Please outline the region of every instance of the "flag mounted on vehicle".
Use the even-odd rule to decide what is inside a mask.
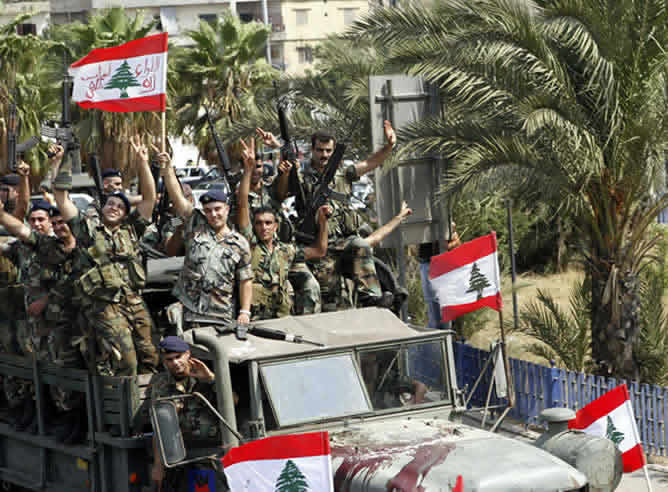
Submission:
[[[569,428],[581,430],[589,434],[607,438],[613,441],[622,454],[624,473],[629,473],[645,466],[646,461],[639,436],[629,394],[626,384],[614,388],[576,412],[576,419],[569,421]]]
[[[429,277],[433,288],[438,297],[444,323],[450,321],[461,315],[474,311],[483,307],[488,307],[500,311],[503,305],[501,297],[496,235],[494,231],[490,234],[473,240],[440,255],[432,257],[430,267]]]
[[[333,492],[333,476],[328,432],[276,436],[254,441],[230,450],[222,459],[225,474],[231,492],[239,492],[249,490],[256,492],[287,492],[296,490],[303,491]]]
[[[128,42],[120,46],[96,49],[70,66],[68,71],[73,78],[73,92],[72,99],[83,108],[93,108],[115,112],[165,111],[166,102],[167,52],[168,41],[167,32]]]

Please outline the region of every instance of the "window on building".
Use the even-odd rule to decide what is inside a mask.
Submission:
[[[239,17],[242,22],[244,23],[248,23],[253,21],[254,19],[254,17],[252,13],[239,13]]]
[[[217,15],[215,14],[199,14],[199,19],[206,22],[211,23],[215,22]]]
[[[343,14],[344,25],[348,26],[349,25],[353,23],[358,14],[359,9],[355,8],[344,8],[343,10],[342,8]]]
[[[23,24],[18,24],[16,27],[16,31],[19,36],[23,36],[31,34],[34,35],[37,35],[36,24],[30,23],[25,23]]]
[[[298,60],[300,64],[311,63],[313,62],[313,52],[311,46],[307,46],[303,47],[297,47],[298,56]]]
[[[296,17],[296,25],[300,26],[307,25],[308,23],[308,18],[309,10],[311,9],[297,9],[296,11],[295,9]]]

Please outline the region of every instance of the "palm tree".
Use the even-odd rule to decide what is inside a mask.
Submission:
[[[416,123],[401,134],[407,152],[437,152],[447,158],[445,193],[454,193],[502,176],[506,188],[529,200],[558,199],[563,212],[573,216],[592,285],[592,357],[600,373],[635,378],[640,374],[632,352],[639,325],[638,275],[648,262],[657,237],[646,232],[660,210],[668,205],[668,197],[655,194],[655,179],[665,160],[668,131],[667,57],[668,9],[664,0],[439,0],[429,8],[411,4],[401,9],[378,9],[351,26],[350,38],[372,41],[388,50],[388,65],[411,74],[421,75],[440,87],[444,108],[444,115]]]
[[[21,132],[18,136],[19,142],[39,133],[41,122],[51,113],[57,109],[57,99],[53,98],[50,73],[47,64],[49,51],[56,48],[58,44],[33,35],[18,36],[15,28],[30,18],[32,14],[21,14],[7,24],[0,27],[0,71],[7,76],[0,79],[0,157],[4,167],[7,160],[7,120],[11,104],[16,103],[18,116],[21,123]],[[45,171],[40,164],[45,161],[44,152],[35,148],[25,160],[31,164],[32,175],[41,176]]]
[[[210,110],[219,128],[224,128],[233,122],[246,117],[246,110],[254,105],[255,93],[268,86],[279,73],[265,61],[264,52],[271,29],[258,22],[242,23],[237,16],[229,13],[210,22],[201,21],[198,29],[186,32],[195,45],[177,50],[170,61],[170,86],[175,96],[176,116],[172,130],[176,134],[188,133],[210,162],[219,160],[211,154],[216,151],[207,128],[203,111],[205,107]]]
[[[157,138],[160,134],[160,114],[155,112],[115,113],[93,109],[75,111],[72,116],[77,123],[78,136],[83,145],[83,154],[97,152],[100,157],[101,168],[119,168],[127,179],[131,178],[134,170],[134,155],[130,150],[129,138],[136,133],[147,133]],[[147,36],[156,24],[156,20],[145,22],[144,14],[140,12],[131,17],[120,7],[103,11],[90,17],[87,24],[79,22],[53,27],[50,34],[54,39],[63,42],[68,48],[68,63],[83,57],[93,49],[117,46],[127,42]],[[62,63],[62,55],[53,54],[54,63]]]

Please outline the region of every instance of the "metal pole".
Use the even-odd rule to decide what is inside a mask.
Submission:
[[[272,65],[271,48],[271,37],[273,30],[272,26],[269,21],[267,0],[262,0],[261,4],[262,6],[263,21],[265,25],[267,25],[270,29],[269,35],[267,39],[266,48],[266,55],[267,61],[270,66]]]

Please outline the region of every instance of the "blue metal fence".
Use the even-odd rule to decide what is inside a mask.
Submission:
[[[538,416],[543,409],[553,407],[567,407],[577,410],[613,388],[626,382],[632,402],[644,450],[648,455],[668,456],[668,387],[644,384],[574,372],[554,367],[548,367],[516,359],[510,359],[511,372],[513,379],[517,405],[510,411],[510,416],[527,424],[539,425]],[[464,343],[456,342],[455,353],[458,387],[471,389],[490,355],[489,351],[477,349]],[[484,406],[491,378],[491,371],[489,367],[468,406],[479,407]],[[503,403],[492,394],[491,405]]]

